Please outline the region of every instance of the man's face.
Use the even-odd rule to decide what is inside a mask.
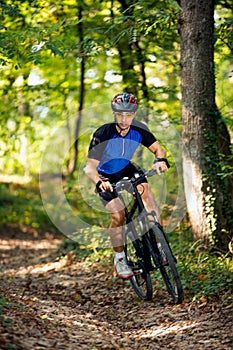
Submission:
[[[114,114],[116,121],[117,124],[123,129],[128,128],[131,124],[135,116],[135,112],[126,112],[118,113],[120,112],[115,112]]]

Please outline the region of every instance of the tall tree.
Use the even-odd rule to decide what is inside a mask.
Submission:
[[[111,9],[111,17],[114,28],[113,36],[119,36],[119,39],[116,40],[116,47],[118,51],[119,55],[119,61],[122,78],[123,83],[123,87],[125,91],[135,93],[133,94],[138,95],[139,85],[139,77],[135,69],[135,56],[133,48],[132,41],[129,34],[129,27],[133,28],[134,24],[133,17],[134,7],[129,1],[125,0],[117,0],[120,4],[120,16],[114,12],[114,3],[112,0]],[[122,27],[119,27],[119,31],[115,31],[117,21],[120,21]]]
[[[183,163],[185,191],[188,210],[195,238],[207,243],[211,242],[216,247],[224,251],[228,251],[228,245],[232,238],[233,217],[232,198],[232,189],[230,185],[229,176],[222,177],[223,169],[223,161],[230,161],[230,137],[221,115],[216,106],[215,97],[214,52],[214,0],[181,0],[180,4],[182,9],[179,20],[179,25],[181,44],[181,76],[182,98],[183,137],[184,151]]]
[[[84,77],[85,73],[85,56],[83,48],[84,39],[83,20],[83,11],[82,4],[78,4],[78,17],[79,21],[77,25],[78,27],[78,32],[80,43],[80,57],[81,55],[80,64],[80,84],[79,105],[76,120],[74,140],[73,155],[68,167],[70,175],[74,175],[73,174],[76,169],[77,161],[78,161],[79,141],[80,128],[81,124],[83,108],[84,103],[85,85]]]

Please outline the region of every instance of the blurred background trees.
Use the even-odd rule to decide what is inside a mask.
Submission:
[[[95,1],[67,0],[63,1],[27,0],[13,1],[0,1],[0,46],[1,84],[0,173],[6,175],[34,176],[40,172],[42,155],[47,152],[48,142],[52,156],[51,163],[56,162],[62,165],[62,171],[65,176],[77,176],[78,170],[86,156],[89,141],[92,131],[102,123],[112,121],[110,102],[113,95],[123,90],[136,93],[142,107],[139,117],[147,123],[160,141],[167,146],[169,158],[178,170],[172,169],[167,180],[171,199],[167,201],[174,205],[172,198],[181,166],[175,159],[176,148],[181,144],[182,116],[181,90],[180,43],[179,23],[183,7],[193,5],[188,1],[131,1],[127,0]],[[221,114],[221,119],[226,127],[225,134],[232,136],[233,129],[232,112],[232,24],[232,10],[229,1],[216,1],[214,9],[214,26],[215,97],[217,107]],[[218,158],[220,172],[223,180],[228,181],[233,172],[230,162],[221,162],[223,157]],[[169,123],[177,133],[174,140],[166,128]],[[224,244],[228,244],[231,233],[227,232],[227,238]],[[67,146],[68,150],[64,159],[64,150]],[[227,210],[232,210],[229,196],[229,206]],[[220,240],[215,238],[213,245]],[[230,139],[227,145],[230,151]]]

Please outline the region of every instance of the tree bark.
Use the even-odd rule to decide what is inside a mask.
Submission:
[[[78,30],[81,48],[80,50],[82,55],[81,62],[80,85],[79,106],[77,113],[76,121],[75,125],[74,144],[73,151],[73,155],[72,159],[71,159],[68,167],[69,169],[69,175],[72,176],[76,168],[76,167],[78,160],[78,156],[79,138],[83,106],[84,102],[85,86],[85,80],[84,82],[85,74],[85,56],[83,52],[82,54],[82,44],[84,39],[82,19],[82,7],[80,4],[79,8],[78,19],[79,17]]]
[[[223,129],[224,124],[215,104],[214,48],[214,0],[180,0],[182,10],[179,20],[179,27],[181,42],[181,80],[182,96],[183,140],[184,149],[183,164],[185,191],[188,211],[194,234],[195,239],[199,239],[205,243],[211,243],[216,247],[226,252],[232,236],[232,200],[229,191],[229,181],[221,181],[219,174],[222,173],[219,146],[222,135],[218,133]],[[225,134],[225,141],[229,143],[229,137]],[[225,126],[225,133],[228,133]]]

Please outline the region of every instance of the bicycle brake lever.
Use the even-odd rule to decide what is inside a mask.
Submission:
[[[116,183],[115,182],[115,186],[114,186],[117,191],[118,189],[118,191],[125,188],[127,183],[129,179],[128,177],[124,177],[123,179]]]
[[[147,171],[145,175],[147,176],[145,177],[151,177],[157,172],[155,170],[151,169]]]

